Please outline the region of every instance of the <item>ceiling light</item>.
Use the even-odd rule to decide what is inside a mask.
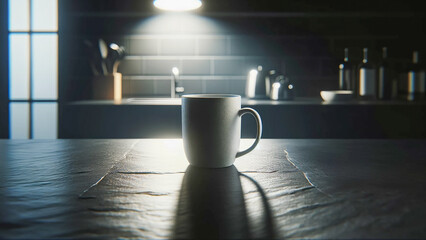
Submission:
[[[154,0],[153,5],[154,3],[154,6],[160,9],[170,11],[186,11],[193,10],[199,8],[202,4],[201,0]]]

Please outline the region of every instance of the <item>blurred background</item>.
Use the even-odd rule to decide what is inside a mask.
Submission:
[[[339,63],[344,59],[344,48],[348,48],[350,61],[358,65],[362,60],[363,48],[369,48],[369,61],[374,63],[379,61],[382,47],[388,47],[388,57],[396,71],[403,72],[411,62],[413,49],[418,51],[421,63],[425,50],[425,12],[420,1],[401,1],[367,0],[349,1],[313,0],[282,1],[274,0],[261,1],[253,0],[204,0],[201,8],[194,11],[181,13],[163,11],[155,8],[151,0],[11,0],[1,2],[1,18],[0,135],[1,139],[11,137],[11,128],[19,129],[14,132],[16,138],[54,138],[58,136],[58,127],[47,130],[51,126],[58,126],[61,105],[75,101],[92,99],[94,71],[92,65],[93,53],[89,45],[97,49],[100,38],[108,45],[114,43],[125,48],[125,55],[116,69],[122,74],[122,98],[145,97],[162,97],[170,94],[170,78],[173,68],[179,69],[180,79],[186,93],[230,93],[244,96],[247,76],[250,70],[261,64],[266,71],[275,70],[286,73],[292,80],[296,97],[319,98],[320,90],[333,90],[338,88]]]

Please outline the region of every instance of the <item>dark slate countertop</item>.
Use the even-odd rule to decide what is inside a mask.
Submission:
[[[222,169],[201,169],[188,166],[183,152],[182,139],[149,139],[103,140],[0,140],[0,238],[167,238],[275,238],[369,238],[426,238],[426,231],[423,220],[426,216],[425,200],[426,140],[397,140],[263,139],[254,151],[236,160],[234,166]],[[243,139],[241,148],[252,143],[252,139]]]

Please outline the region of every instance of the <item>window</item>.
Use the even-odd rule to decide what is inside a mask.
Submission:
[[[8,0],[9,34],[9,84],[10,138],[15,139],[35,139],[57,138],[57,133],[58,119],[57,114],[58,102],[58,0]]]

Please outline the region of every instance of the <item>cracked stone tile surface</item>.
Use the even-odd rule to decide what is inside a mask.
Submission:
[[[220,169],[204,169],[188,166],[183,150],[182,139],[137,139],[133,140],[74,140],[28,141],[0,140],[0,238],[146,238],[150,239],[191,238],[280,238],[340,238],[425,238],[426,231],[422,220],[426,217],[424,184],[426,180],[424,163],[426,140],[287,140],[263,139],[254,151],[238,159],[232,167]],[[253,141],[244,139],[241,144],[243,149]]]

